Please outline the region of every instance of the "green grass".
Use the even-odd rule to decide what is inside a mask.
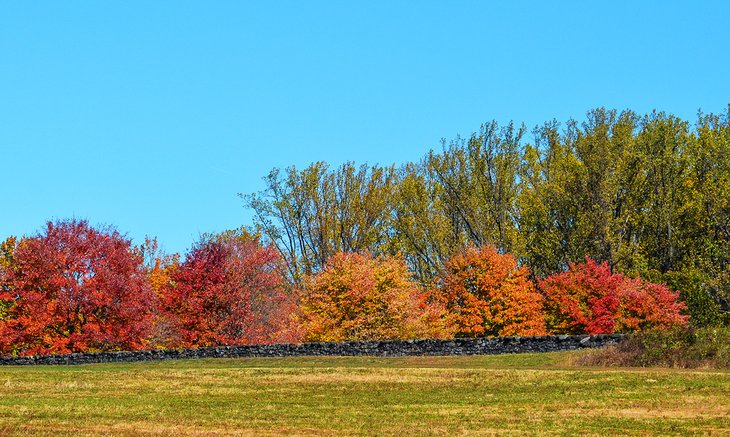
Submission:
[[[229,359],[73,366],[0,367],[0,435],[50,434],[195,435],[272,435],[285,434],[324,435],[500,434],[653,434],[730,434],[730,372],[660,369],[605,369],[572,367],[575,353],[555,353],[493,356],[384,358],[356,357]]]

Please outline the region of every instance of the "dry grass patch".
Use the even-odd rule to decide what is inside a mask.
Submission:
[[[550,434],[576,433],[589,435],[622,432],[629,434],[680,434],[730,431],[730,373],[657,369],[629,370],[572,368],[573,353],[498,356],[381,358],[357,357],[216,360],[92,365],[69,367],[0,367],[0,434],[163,435],[442,435],[465,434],[485,435],[540,432]]]

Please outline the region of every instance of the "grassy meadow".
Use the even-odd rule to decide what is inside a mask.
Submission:
[[[352,357],[224,359],[70,366],[0,367],[0,435],[290,435],[536,434],[629,435],[730,434],[730,372],[707,370],[584,368],[572,364],[581,352],[463,357],[419,357],[397,358]]]

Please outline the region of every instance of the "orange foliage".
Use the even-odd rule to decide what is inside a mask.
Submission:
[[[331,257],[322,271],[306,281],[306,289],[302,297],[300,321],[306,341],[344,341],[390,339],[439,338],[447,337],[451,334],[444,324],[442,307],[428,302],[428,295],[412,280],[404,260],[400,257],[387,256],[376,258],[368,253],[339,253]]]
[[[148,281],[153,291],[159,296],[164,292],[163,290],[171,285],[173,276],[175,271],[179,266],[179,260],[177,256],[173,257],[165,258],[159,258],[155,259],[154,264],[148,271]]]
[[[529,278],[529,270],[525,267],[519,267],[514,257],[509,254],[500,254],[492,245],[478,248],[470,248],[454,256],[445,263],[444,269],[439,279],[437,299],[443,303],[449,313],[450,321],[459,337],[532,335],[546,335],[544,320],[541,310],[542,298]]]

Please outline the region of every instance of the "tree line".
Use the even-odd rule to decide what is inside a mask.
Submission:
[[[349,162],[336,167],[318,161],[305,168],[274,169],[265,177],[266,188],[258,193],[240,195],[254,214],[254,229],[275,245],[286,261],[288,281],[300,285],[304,277],[320,271],[334,253],[366,251],[375,254],[402,254],[418,282],[428,285],[438,275],[446,259],[469,246],[493,245],[502,253],[511,253],[538,278],[566,270],[572,264],[589,258],[608,263],[613,272],[665,283],[681,293],[698,323],[719,323],[730,309],[730,106],[725,114],[699,114],[694,124],[660,111],[644,115],[601,108],[590,111],[584,121],[548,122],[532,130],[532,141],[527,141],[527,128],[510,123],[502,127],[496,122],[487,123],[469,137],[446,142],[419,160],[401,166],[357,165]]]
[[[112,227],[96,228],[81,220],[51,221],[36,235],[6,239],[0,252],[0,355],[16,355],[312,341],[331,341],[631,332],[660,330],[687,325],[686,305],[666,286],[612,272],[608,264],[589,260],[535,282],[527,266],[519,266],[515,257],[492,246],[469,247],[448,259],[430,287],[416,281],[402,255],[374,255],[368,252],[335,252],[318,272],[305,277],[300,287],[286,281],[287,263],[271,244],[266,245],[244,230],[202,236],[184,256],[160,254],[154,238],[137,247]]]

